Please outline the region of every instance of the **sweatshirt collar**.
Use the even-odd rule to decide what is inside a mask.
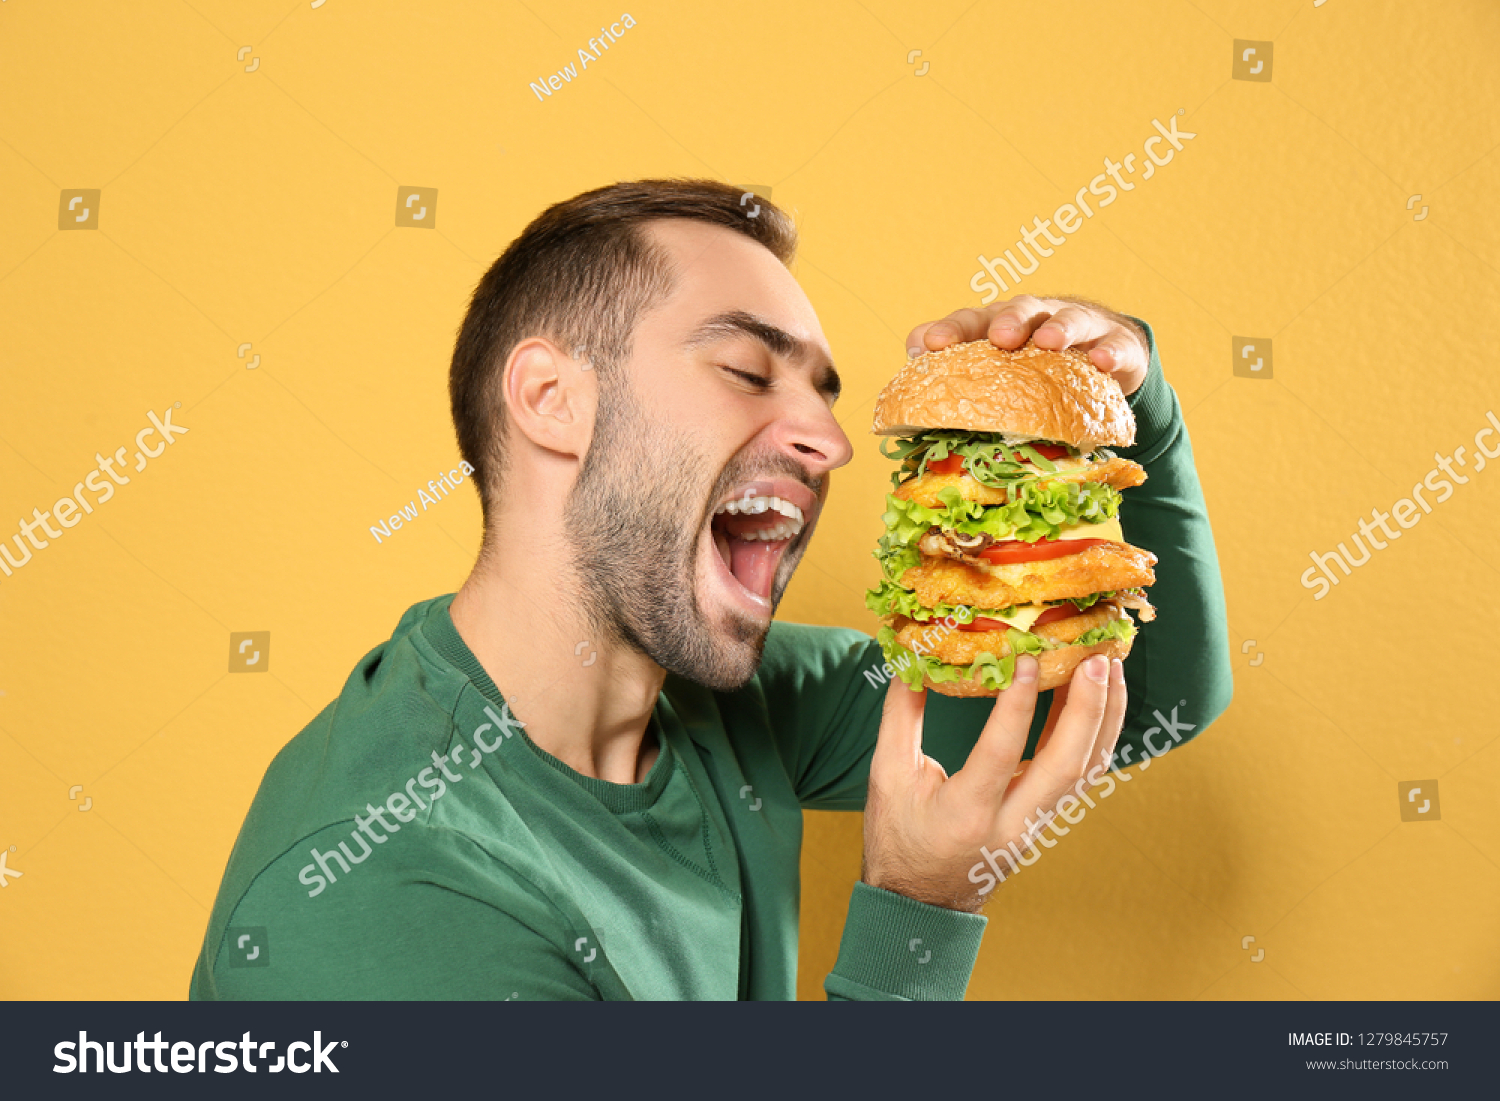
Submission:
[[[617,814],[647,809],[656,802],[674,770],[672,742],[686,735],[671,703],[664,693],[659,695],[647,728],[656,734],[659,752],[644,781],[636,784],[618,784],[582,774],[540,747],[521,729],[522,740],[541,761],[570,779],[596,797],[610,811]],[[434,651],[466,677],[486,700],[498,708],[505,707],[504,698],[492,679],[459,634],[452,621],[449,609],[456,592],[433,599],[420,624],[421,632]]]

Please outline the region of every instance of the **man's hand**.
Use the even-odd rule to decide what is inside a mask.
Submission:
[[[1037,346],[1051,351],[1074,347],[1087,350],[1090,361],[1102,371],[1113,376],[1127,396],[1135,392],[1145,379],[1150,355],[1144,333],[1133,321],[1097,303],[1075,298],[1043,298],[1021,295],[981,309],[960,309],[941,320],[917,326],[907,338],[908,356],[941,349],[952,343],[976,340],[986,336],[998,347],[1013,351],[1031,338]]]
[[[1051,712],[1032,761],[1018,769],[1036,704],[1038,664],[1032,655],[1019,655],[1011,686],[1000,694],[963,768],[950,779],[940,764],[922,752],[924,692],[914,692],[894,677],[888,690],[878,742],[872,759],[864,824],[864,882],[945,909],[978,912],[988,897],[968,874],[982,859],[981,846],[997,851],[1016,841],[1019,852],[1028,849],[1041,824],[1026,821],[1053,814],[1059,800],[1096,766],[1107,766],[1121,730],[1127,695],[1121,662],[1096,655],[1079,664],[1070,683],[1055,690]]]

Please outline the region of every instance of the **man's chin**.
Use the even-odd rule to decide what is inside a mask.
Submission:
[[[693,683],[717,692],[733,692],[743,688],[754,676],[759,666],[762,646],[757,645],[749,653],[738,653],[721,661],[716,661],[709,666],[694,669],[668,670]]]
[[[754,675],[759,666],[771,621],[769,617],[755,617],[738,608],[725,608],[722,616],[710,629],[713,636],[711,647],[714,653],[713,668],[699,671],[703,674],[692,679],[718,691],[732,691],[743,687]]]

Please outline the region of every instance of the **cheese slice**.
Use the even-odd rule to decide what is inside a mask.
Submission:
[[[1118,542],[1125,542],[1120,522],[1117,517],[1099,523],[1085,522],[1074,525],[1063,526],[1056,538],[1057,540],[1084,539],[1101,539]]]
[[[1041,604],[1031,604],[1018,607],[1015,614],[1010,616],[994,616],[989,618],[999,618],[1009,626],[1028,632],[1034,621],[1050,606]]]
[[[1013,615],[1003,616],[990,615],[982,618],[998,619],[1010,626],[1023,631],[1029,631],[1036,620],[1044,612],[1057,605],[1034,603],[1018,607]],[[1090,608],[1099,607],[1098,602]]]

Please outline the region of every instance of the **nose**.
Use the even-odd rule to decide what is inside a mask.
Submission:
[[[853,455],[852,444],[821,395],[808,394],[772,426],[772,438],[778,449],[791,455],[816,477],[849,463]]]

